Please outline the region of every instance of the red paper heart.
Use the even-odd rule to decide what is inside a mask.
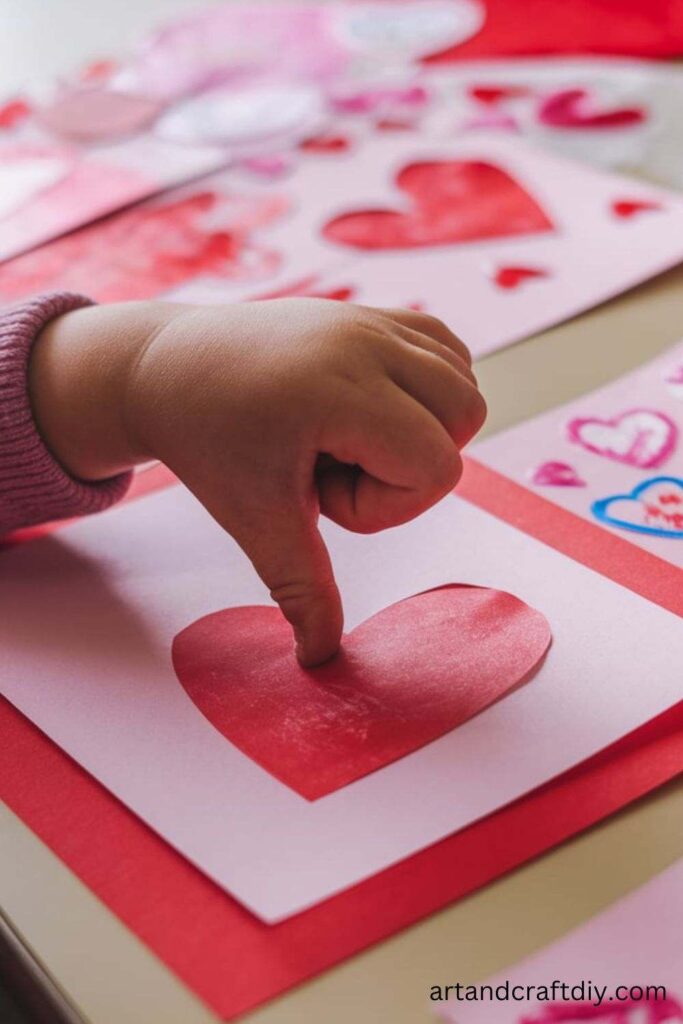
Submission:
[[[282,782],[309,800],[320,798],[408,754],[460,725],[529,677],[542,660],[552,637],[545,617],[510,594],[485,588],[449,585],[399,601],[367,620],[345,638],[341,653],[330,662],[311,671],[300,668],[293,655],[291,630],[277,609],[270,607],[237,607],[207,615],[177,634],[171,654],[178,679],[196,706],[228,740]]]
[[[628,199],[614,200],[611,205],[612,210],[615,215],[622,218],[627,219],[644,212],[649,212],[661,210],[661,205],[655,201]]]
[[[541,278],[549,276],[547,271],[541,268],[528,267],[522,266],[505,266],[498,268],[493,278],[494,282],[501,288],[506,289],[514,289],[527,280],[535,278]]]
[[[614,108],[610,110],[600,110],[591,105],[589,94],[584,89],[567,89],[554,94],[545,99],[540,108],[538,115],[540,122],[557,128],[572,129],[599,129],[629,127],[643,122],[646,118],[646,113],[642,108],[634,107]]]
[[[407,212],[383,209],[353,212],[336,217],[325,225],[323,232],[328,239],[339,244],[367,250],[399,249],[473,241],[495,237],[551,231],[554,227],[550,219],[532,196],[503,169],[483,161],[434,161],[409,164],[399,172],[395,184],[412,199],[413,209]]]

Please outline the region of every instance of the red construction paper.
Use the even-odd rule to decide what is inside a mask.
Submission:
[[[434,161],[409,164],[396,176],[396,184],[411,200],[413,207],[408,213],[387,209],[350,212],[337,217],[326,224],[322,232],[332,242],[362,250],[404,249],[439,244],[450,244],[555,230],[552,222],[535,199],[503,169],[483,161]]]
[[[597,53],[651,57],[671,57],[683,53],[683,6],[672,0],[551,0],[485,0],[486,18],[480,32],[462,43],[427,59],[432,64],[462,59],[479,59],[497,56],[534,55],[561,53]]]
[[[230,898],[148,828],[17,711],[0,698],[0,797],[145,944],[222,1018],[231,1019],[447,905],[585,829],[683,772],[683,702],[587,761],[511,805],[327,901],[276,926],[264,925]],[[471,460],[467,460],[459,495],[520,529],[683,617],[682,571]],[[142,475],[149,491],[171,482],[168,472],[161,469]]]
[[[384,609],[346,635],[338,657],[313,670],[303,670],[292,656],[291,628],[276,608],[260,606],[230,608],[203,617],[175,636],[172,654],[175,671],[186,692],[216,729],[259,765],[308,800],[316,800],[410,753],[458,726],[522,682],[528,680],[546,652],[552,636],[544,616],[510,594],[486,588],[448,585],[410,597]]]

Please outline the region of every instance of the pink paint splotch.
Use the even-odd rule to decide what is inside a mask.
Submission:
[[[5,263],[0,268],[0,297],[11,301],[38,292],[56,289],[82,291],[100,301],[117,301],[150,298],[203,276],[237,280],[261,279],[277,271],[281,260],[280,253],[263,248],[254,243],[251,232],[281,216],[289,206],[284,197],[246,199],[210,191],[201,191],[176,200],[155,202],[124,211]]]

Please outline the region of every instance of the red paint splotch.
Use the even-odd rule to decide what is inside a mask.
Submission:
[[[280,254],[257,247],[250,238],[252,230],[280,216],[287,207],[287,201],[281,197],[253,200],[242,200],[212,191],[201,191],[174,201],[163,201],[126,210],[0,265],[0,296],[10,300],[41,291],[59,289],[82,291],[100,301],[116,301],[149,298],[205,275],[227,279],[257,279],[274,272],[280,263]]]

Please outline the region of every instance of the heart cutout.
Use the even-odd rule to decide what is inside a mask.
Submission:
[[[475,241],[498,237],[553,231],[554,225],[537,201],[503,169],[485,161],[433,161],[408,164],[396,176],[396,185],[411,199],[412,209],[405,212],[388,209],[362,210],[341,215],[328,222],[323,229],[324,236],[332,242],[362,250],[404,249]]]
[[[545,617],[511,594],[479,587],[449,585],[408,598],[380,611],[346,636],[339,656],[312,671],[300,668],[293,655],[291,629],[276,608],[259,606],[227,609],[203,617],[176,635],[171,655],[177,677],[192,701],[222,735],[272,775],[308,800],[316,800],[406,755],[455,728],[529,678],[544,657],[552,637]]]
[[[668,416],[655,410],[643,409],[633,409],[611,418],[603,419],[596,417],[577,418],[570,421],[567,428],[569,439],[596,454],[641,469],[655,468],[663,464],[675,449],[677,436],[677,426]]]
[[[510,265],[498,267],[492,278],[495,284],[499,287],[506,290],[513,290],[517,288],[526,281],[533,279],[544,278],[549,276],[548,271],[541,268],[517,265]]]
[[[683,479],[672,477],[658,477],[643,482],[627,494],[613,495],[593,503],[591,510],[597,519],[606,524],[643,534],[671,539],[683,539]]]
[[[566,89],[553,94],[544,100],[539,110],[538,117],[540,122],[555,128],[572,129],[607,129],[631,127],[644,122],[647,116],[645,110],[639,107],[626,107],[601,110],[592,104],[589,93],[583,89]]]
[[[585,487],[586,483],[570,464],[560,461],[548,461],[538,466],[530,475],[531,482],[539,486],[580,487]]]

